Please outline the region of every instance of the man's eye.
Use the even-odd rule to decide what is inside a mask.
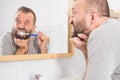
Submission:
[[[25,25],[29,25],[30,23],[29,22],[25,22]]]
[[[20,21],[19,20],[15,20],[16,23],[20,23]]]

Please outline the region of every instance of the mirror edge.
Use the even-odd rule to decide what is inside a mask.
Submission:
[[[71,57],[73,55],[70,53],[60,53],[62,54],[58,53],[60,54],[42,54],[38,55],[38,54],[24,55],[10,55],[4,56],[0,56],[0,62],[3,61],[17,61],[30,60],[35,60],[44,59],[48,59],[61,58]]]
[[[75,54],[72,52],[74,52],[73,47],[69,39],[70,39],[72,34],[71,29],[72,31],[72,27],[69,23],[70,22],[68,22],[68,49],[68,53],[58,53],[54,54],[56,53],[52,54],[53,53],[49,54],[48,53],[42,54],[38,54],[40,55],[36,54],[24,55],[12,55],[0,56],[0,62],[3,61],[17,61],[30,60],[46,59],[60,58],[64,58],[71,57]],[[70,15],[70,11],[72,2],[72,0],[68,0],[68,20],[69,21]]]

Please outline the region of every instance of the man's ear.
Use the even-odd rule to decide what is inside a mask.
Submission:
[[[98,15],[97,12],[93,11],[92,10],[90,14],[91,18],[91,22],[94,23],[96,20]]]

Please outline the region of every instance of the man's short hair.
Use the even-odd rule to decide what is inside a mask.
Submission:
[[[24,13],[29,13],[29,12],[33,14],[34,18],[34,25],[36,22],[36,16],[33,10],[30,8],[24,6],[20,6],[22,7],[18,8],[17,12],[20,11],[22,11]]]

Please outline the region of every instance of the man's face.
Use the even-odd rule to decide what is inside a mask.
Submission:
[[[13,32],[16,38],[17,36],[17,39],[19,35],[17,35],[18,30],[19,31],[22,31],[26,33],[30,33],[34,32],[35,28],[34,23],[34,17],[32,13],[24,13],[20,11],[19,10],[16,14],[14,23],[13,28]]]
[[[75,1],[73,5],[72,12],[71,24],[72,24],[74,29],[73,36],[74,38],[74,32],[76,36],[77,34],[78,33],[85,33],[85,32],[87,29],[86,14],[87,15],[85,10],[86,10],[84,5],[86,4],[83,4],[82,0],[77,0],[79,1]]]

